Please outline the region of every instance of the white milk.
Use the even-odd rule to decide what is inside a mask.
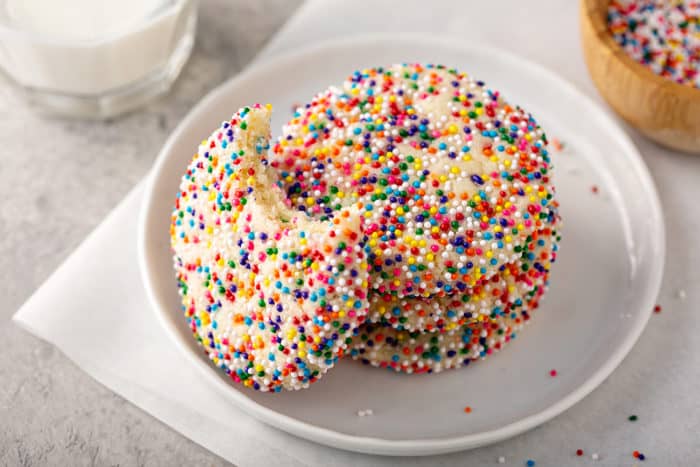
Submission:
[[[196,10],[193,0],[0,0],[0,66],[11,79],[32,94],[48,94],[52,98],[70,96],[85,100],[102,98],[106,95],[124,95],[128,89],[140,87],[155,75],[161,74],[172,81],[175,77],[166,75],[178,72],[187,57],[175,57],[180,63],[170,66],[175,53],[190,55]],[[112,112],[101,110],[102,117]]]
[[[50,38],[88,42],[95,41],[126,31],[136,29],[144,20],[166,4],[168,0],[53,0],[5,0],[8,20],[19,29],[35,33]]]

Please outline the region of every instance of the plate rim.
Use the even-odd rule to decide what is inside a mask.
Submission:
[[[302,49],[254,61],[240,73],[217,86],[196,104],[172,132],[164,144],[147,176],[138,222],[138,262],[147,297],[153,311],[173,342],[213,385],[223,395],[234,401],[238,408],[262,422],[296,436],[333,447],[364,453],[394,456],[416,456],[448,453],[474,448],[504,440],[534,428],[556,417],[583,399],[608,378],[629,353],[645,328],[650,316],[661,285],[666,253],[665,228],[659,196],[646,164],[629,136],[607,110],[568,81],[544,66],[498,47],[465,41],[455,44],[446,36],[436,37],[423,34],[378,34],[353,35],[321,42]],[[301,59],[331,49],[344,48],[376,43],[413,44],[417,42],[463,53],[477,52],[499,55],[518,67],[527,68],[546,81],[555,82],[560,89],[572,95],[607,126],[630,157],[631,166],[641,182],[639,188],[649,199],[649,217],[658,221],[653,223],[651,237],[657,239],[659,251],[657,255],[652,255],[651,274],[641,302],[647,305],[617,348],[597,370],[580,386],[545,409],[498,428],[478,433],[444,438],[391,440],[382,438],[353,435],[317,426],[281,413],[261,405],[237,391],[212,372],[214,368],[195,354],[182,339],[157,292],[154,282],[155,269],[149,259],[149,219],[156,203],[155,190],[161,171],[181,134],[205,113],[210,104],[243,82],[288,66]]]

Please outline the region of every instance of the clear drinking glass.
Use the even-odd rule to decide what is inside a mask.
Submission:
[[[196,0],[0,0],[0,69],[8,80],[35,106],[48,113],[87,118],[108,118],[131,110],[169,90],[193,49],[197,11]]]

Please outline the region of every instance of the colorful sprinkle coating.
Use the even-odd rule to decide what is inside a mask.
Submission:
[[[390,326],[368,323],[360,328],[360,333],[352,339],[350,356],[368,365],[406,373],[436,373],[443,370],[465,366],[472,361],[483,359],[500,350],[515,338],[519,330],[529,322],[531,311],[535,309],[546,288],[546,274],[538,278],[539,284],[530,292],[523,296],[514,296],[509,302],[500,304],[501,312],[491,317],[482,315],[465,325],[455,330],[444,332],[426,332],[398,330]]]
[[[354,207],[339,210],[332,220],[319,221],[287,206],[274,173],[264,165],[264,154],[269,149],[271,108],[259,106],[242,108],[202,143],[183,177],[171,222],[171,241],[184,314],[194,335],[214,364],[226,372],[232,380],[261,391],[304,388],[318,379],[341,358],[368,310],[368,269],[361,213]]]
[[[321,219],[332,218],[338,210],[354,204],[364,211],[372,290],[384,300],[424,297],[433,300],[449,297],[439,308],[446,311],[453,300],[470,301],[473,289],[486,283],[507,264],[518,264],[534,233],[543,231],[542,236],[556,236],[557,208],[550,176],[551,162],[544,133],[529,113],[505,103],[498,92],[460,72],[437,65],[403,64],[354,72],[342,85],[318,94],[308,105],[299,108],[284,130],[270,157],[295,208]]]
[[[484,83],[440,66],[398,65],[385,69],[379,68],[353,73],[342,86],[319,94],[310,104],[298,109],[273,151],[271,166],[278,167],[285,187],[297,208],[324,219],[351,202],[365,211],[371,272],[370,321],[408,331],[454,331],[480,316],[491,316],[501,312],[493,297],[500,294],[531,291],[534,286],[525,273],[547,270],[556,256],[558,235],[554,225],[559,217],[549,177],[550,164],[546,138],[531,116],[504,103],[497,92],[486,89]],[[533,249],[546,241],[552,245],[542,258],[531,258]]]
[[[608,28],[614,38],[633,59],[649,68],[656,74],[683,85],[700,88],[700,1],[694,0],[612,0],[609,5],[607,18]]]
[[[557,238],[552,238],[547,229],[545,233],[537,232],[530,235],[528,244],[520,249],[520,262],[503,265],[497,272],[482,284],[466,290],[464,294],[432,298],[398,298],[383,294],[371,294],[370,299],[370,310],[368,321],[378,324],[387,325],[400,330],[432,332],[436,331],[443,332],[454,330],[480,317],[495,317],[502,313],[504,303],[508,303],[510,296],[522,297],[531,292],[542,283],[539,278],[547,275],[555,256]]]

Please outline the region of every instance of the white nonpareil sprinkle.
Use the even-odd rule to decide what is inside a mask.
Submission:
[[[498,459],[498,463],[500,464],[504,464],[506,459],[505,458],[504,456],[500,456]]]
[[[358,410],[357,413],[358,416],[363,417],[368,416],[372,416],[373,414],[373,410],[371,409],[367,409],[363,410]]]
[[[677,297],[682,300],[686,300],[685,299],[687,295],[685,290],[683,289],[679,289],[677,293]]]
[[[596,461],[599,460],[599,454],[597,453],[593,453],[591,456],[592,460]]]

